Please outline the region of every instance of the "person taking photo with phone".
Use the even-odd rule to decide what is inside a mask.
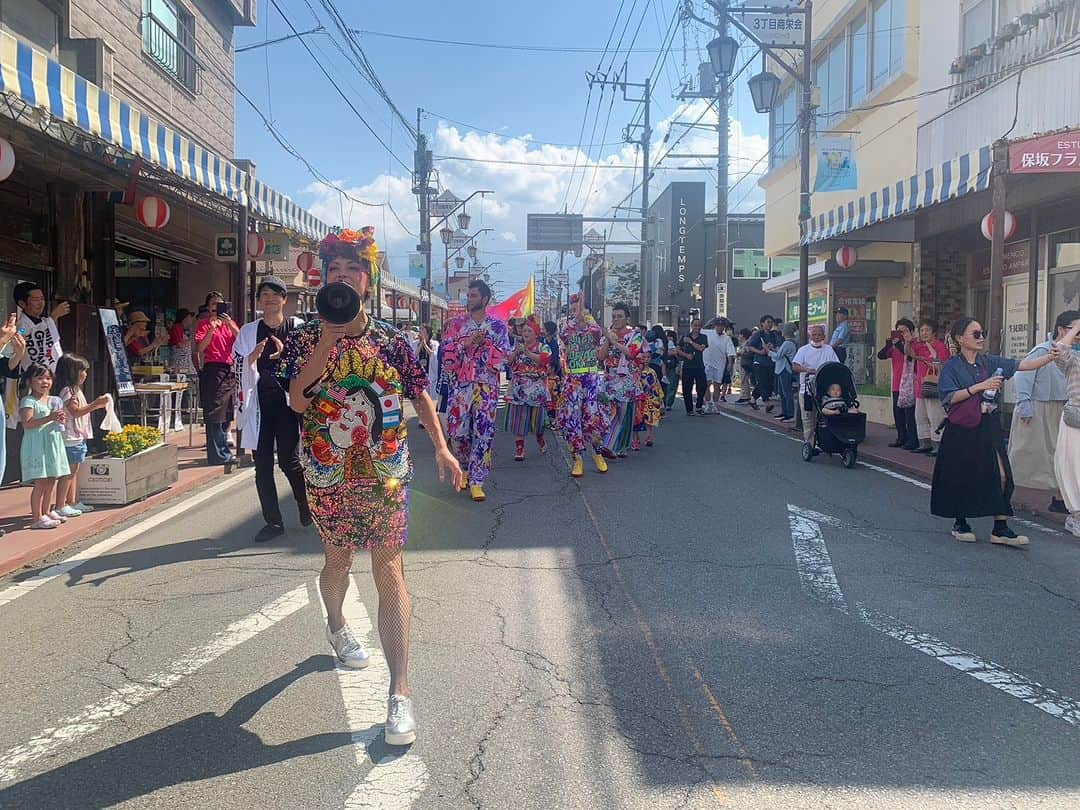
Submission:
[[[233,369],[233,351],[239,328],[225,303],[223,294],[214,290],[205,297],[209,317],[199,324],[195,336],[196,348],[203,360],[199,377],[201,406],[206,427],[207,449],[207,464],[212,465],[224,465],[227,472],[231,472],[235,457],[228,444],[227,427],[234,415],[236,384]]]

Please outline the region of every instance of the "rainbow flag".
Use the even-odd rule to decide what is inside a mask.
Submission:
[[[511,318],[523,318],[533,313],[535,289],[533,277],[531,275],[528,284],[522,289],[510,295],[503,301],[488,308],[488,314],[505,321]]]

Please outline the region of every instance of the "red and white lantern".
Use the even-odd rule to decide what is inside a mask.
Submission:
[[[138,201],[136,205],[136,216],[141,225],[149,229],[154,230],[163,228],[168,224],[171,214],[170,206],[165,200],[154,196],[147,196]]]
[[[312,267],[306,271],[307,282],[311,288],[316,288],[322,285],[322,273],[318,268]]]
[[[249,259],[256,259],[262,256],[265,252],[265,239],[257,233],[249,232],[246,240],[247,254]]]
[[[12,145],[4,139],[0,139],[0,182],[7,180],[13,173],[15,165],[15,155]]]
[[[310,252],[302,252],[297,256],[296,263],[298,269],[305,274],[308,274],[315,266],[315,255]]]
[[[835,258],[836,264],[843,269],[850,269],[857,261],[857,253],[856,248],[846,245],[836,251]]]
[[[403,296],[399,296],[397,299],[397,309],[405,309],[407,306],[407,299]]]
[[[1015,216],[1009,211],[1004,211],[1003,233],[1003,237],[1006,242],[1015,234],[1017,227],[1017,221]],[[981,221],[981,230],[982,234],[987,240],[992,241],[993,236],[994,218],[993,212],[989,212]]]

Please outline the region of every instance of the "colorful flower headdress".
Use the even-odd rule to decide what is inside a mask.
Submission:
[[[373,288],[377,284],[379,277],[378,255],[379,250],[375,240],[375,227],[366,225],[359,231],[344,229],[329,233],[319,245],[319,255],[323,265],[323,280],[325,281],[328,268],[332,260],[339,257],[351,261],[366,261],[370,267],[370,283]]]

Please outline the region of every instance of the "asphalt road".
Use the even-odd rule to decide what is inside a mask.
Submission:
[[[388,674],[369,627],[377,607],[366,558],[357,561],[350,621],[372,638],[373,666],[362,673],[337,673],[324,642],[316,582],[321,552],[314,532],[295,529],[270,545],[249,542],[261,524],[250,471],[112,535],[85,541],[86,557],[51,573],[46,565],[0,582],[0,808],[334,808],[708,808],[1080,807],[1080,543],[1060,532],[1032,527],[1027,551],[989,546],[987,521],[976,522],[983,541],[973,546],[954,543],[945,522],[927,516],[928,492],[916,483],[862,466],[846,471],[836,459],[802,463],[797,442],[727,417],[688,418],[677,412],[659,430],[657,446],[574,482],[562,447],[515,465],[510,442],[501,434],[485,505],[436,484],[424,434],[412,434],[418,467],[406,570],[415,610],[411,674],[420,724],[418,743],[408,750],[387,747],[380,734]]]

